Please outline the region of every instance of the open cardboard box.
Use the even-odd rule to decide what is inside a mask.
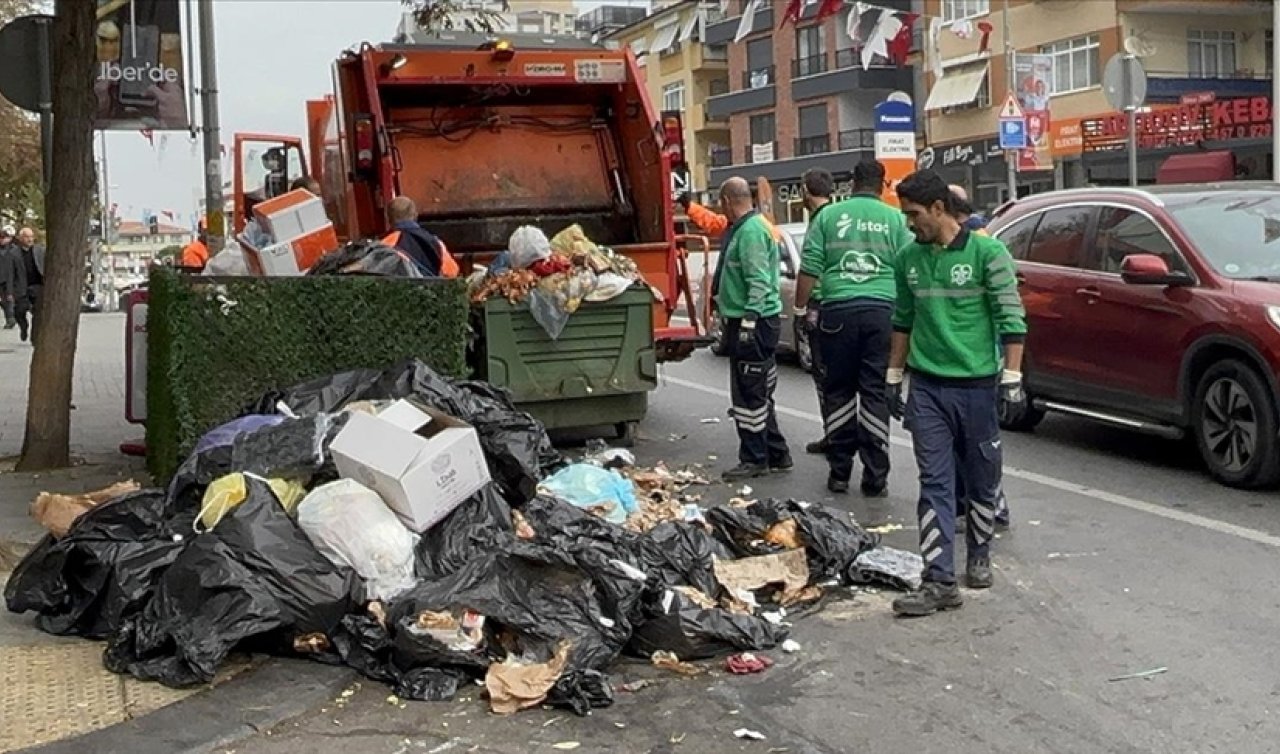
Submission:
[[[412,400],[399,400],[377,414],[353,413],[330,447],[337,469],[342,477],[352,479],[377,492],[408,528],[420,533],[437,523],[492,480],[476,429],[460,420]]]

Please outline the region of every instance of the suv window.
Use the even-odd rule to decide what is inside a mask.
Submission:
[[[1035,213],[1028,217],[1019,220],[997,233],[996,237],[1003,242],[1015,260],[1026,260],[1031,240],[1041,217],[1042,213]]]
[[[1048,210],[1044,214],[1035,232],[1025,261],[1056,266],[1078,268],[1084,266],[1086,232],[1093,207],[1065,207]]]
[[[1100,267],[1103,272],[1120,273],[1124,257],[1136,254],[1148,254],[1162,257],[1171,271],[1188,273],[1186,264],[1168,238],[1154,222],[1145,215],[1130,209],[1118,207],[1104,207],[1100,213],[1096,233],[1096,243],[1100,252]]]

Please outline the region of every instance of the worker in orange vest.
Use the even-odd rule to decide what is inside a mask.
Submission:
[[[383,239],[383,243],[398,250],[411,261],[428,277],[456,278],[459,274],[459,267],[442,240],[423,229],[418,221],[418,211],[413,201],[404,195],[393,199],[388,206],[388,218],[394,230]]]
[[[199,271],[204,269],[209,259],[209,250],[207,244],[207,227],[205,219],[200,219],[197,237],[182,249],[179,260],[179,267],[193,271]]]

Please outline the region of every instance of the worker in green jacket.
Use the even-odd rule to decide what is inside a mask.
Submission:
[[[721,240],[724,266],[716,298],[718,310],[725,321],[724,339],[729,351],[731,375],[731,415],[735,422],[740,442],[738,465],[723,474],[724,481],[735,481],[789,470],[794,466],[787,443],[778,426],[773,397],[777,380],[776,351],[779,341],[782,312],[779,246],[774,239],[769,225],[753,206],[749,184],[745,179],[734,177],[725,181],[720,190],[721,209],[731,223]]]
[[[889,471],[889,411],[885,399],[885,377],[890,345],[890,319],[896,293],[893,274],[898,249],[911,240],[901,213],[880,198],[885,184],[885,168],[874,160],[864,160],[853,168],[854,195],[825,209],[807,231],[795,304],[797,309],[808,306],[813,287],[820,284],[822,299],[819,332],[825,370],[824,391],[829,409],[824,421],[829,469],[827,488],[834,493],[847,493],[856,455],[862,463],[861,492],[868,497],[886,496]]]
[[[967,556],[966,585],[979,590],[993,585],[989,554],[1001,481],[1002,455],[998,418],[1000,408],[1015,409],[1025,403],[1021,367],[1026,325],[1013,259],[1000,240],[967,230],[955,217],[956,198],[943,179],[931,170],[908,175],[896,189],[915,240],[900,252],[896,272],[897,299],[893,319],[892,348],[887,375],[891,408],[912,434],[920,481],[918,508],[921,553],[925,567],[921,589],[897,599],[892,606],[898,614],[916,616],[961,606],[962,599],[956,583],[954,545],[957,503],[957,476],[962,479],[968,500],[966,535]],[[902,399],[906,372],[911,376],[907,399]]]

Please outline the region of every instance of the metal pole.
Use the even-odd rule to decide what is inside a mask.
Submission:
[[[213,4],[213,0],[198,0],[199,14],[203,117],[207,243],[211,257],[222,249],[225,234],[224,205],[220,148],[220,135]]]
[[[113,228],[113,214],[111,210],[108,168],[107,145],[104,131],[100,131],[101,175],[103,194],[101,213],[101,235],[98,248],[105,251],[107,263],[111,265],[111,235]],[[95,287],[95,297],[102,303],[104,311],[109,309],[104,292],[104,277],[102,269],[102,255],[101,251],[95,258],[93,270]]]
[[[50,19],[45,17],[38,19],[38,57],[40,72],[38,108],[39,112],[42,147],[43,189],[47,198],[51,183],[53,151],[52,62],[50,38]],[[46,223],[47,221],[47,201],[46,203]]]
[[[1134,101],[1133,80],[1133,65],[1135,58],[1132,54],[1124,54],[1122,58],[1124,72],[1122,86],[1122,100],[1125,104],[1126,119],[1127,123],[1126,134],[1129,180],[1129,186],[1138,186],[1137,159],[1136,119],[1137,106]]]
[[[1275,109],[1280,101],[1280,76],[1272,74],[1272,95],[1271,99],[1272,107],[1272,181],[1280,181],[1280,126],[1280,120],[1275,115]],[[1280,31],[1280,2],[1273,2],[1272,34],[1274,39],[1275,32]],[[1273,62],[1280,61],[1280,55],[1273,43]],[[1273,66],[1273,71],[1280,70]]]
[[[1006,71],[1007,89],[1011,93],[1016,91],[1016,66],[1015,61],[1016,53],[1011,38],[1011,30],[1009,14],[1009,0],[1004,0],[1002,14],[1003,37],[1006,61]],[[1005,153],[1007,168],[1007,184],[1008,200],[1012,201],[1017,198],[1017,164],[1018,154],[1016,150],[1009,150]]]

